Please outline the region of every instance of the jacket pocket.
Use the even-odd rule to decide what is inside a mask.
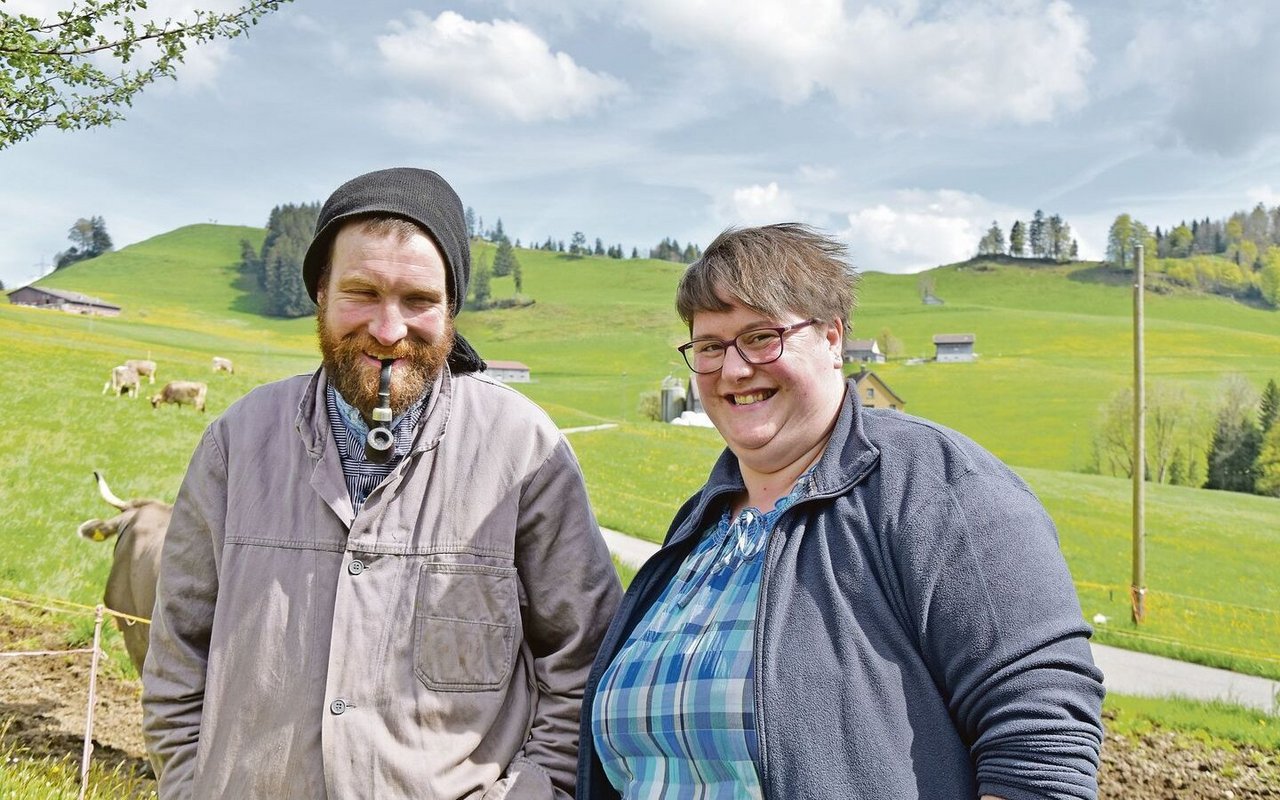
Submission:
[[[469,691],[492,690],[504,687],[512,669],[518,622],[517,569],[476,564],[427,563],[422,565],[419,577],[414,622],[414,652],[415,674],[428,689],[439,691]]]

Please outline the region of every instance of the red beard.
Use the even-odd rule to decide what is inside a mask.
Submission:
[[[447,320],[444,335],[432,343],[402,339],[389,353],[367,333],[353,333],[341,338],[331,335],[324,323],[326,307],[323,296],[317,315],[317,326],[322,362],[330,382],[343,398],[369,420],[378,400],[379,366],[366,360],[366,353],[405,360],[393,368],[390,397],[393,415],[397,417],[423,396],[440,372],[452,347],[454,335],[453,319]]]

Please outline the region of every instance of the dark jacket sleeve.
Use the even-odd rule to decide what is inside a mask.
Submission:
[[[906,518],[897,561],[924,659],[947,700],[950,712],[972,753],[980,792],[1014,800],[1096,797],[1096,777],[1101,741],[1100,710],[1103,693],[1101,672],[1094,666],[1088,642],[1092,630],[1085,624],[1053,523],[1038,500],[1018,477],[1000,467],[960,475]]]

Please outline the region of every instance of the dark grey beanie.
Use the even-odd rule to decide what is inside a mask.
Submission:
[[[330,254],[332,240],[345,222],[354,217],[369,215],[391,215],[412,221],[427,231],[439,248],[445,262],[451,313],[455,317],[464,305],[470,277],[470,248],[463,207],[457,194],[441,176],[430,170],[407,167],[398,167],[371,172],[347,181],[335,190],[321,208],[314,236],[303,261],[303,278],[312,301],[318,301],[319,280]],[[455,371],[479,371],[485,368],[484,363],[461,335],[455,334],[455,344],[448,361]]]
[[[427,231],[440,249],[447,268],[451,309],[455,316],[462,307],[469,284],[470,268],[469,242],[461,201],[450,185],[435,172],[420,168],[398,167],[368,173],[348,181],[335,190],[322,207],[317,221],[315,234],[306,254],[303,267],[303,277],[312,300],[317,301],[319,279],[328,258],[332,240],[345,221],[357,216],[376,214],[391,215],[408,219]]]

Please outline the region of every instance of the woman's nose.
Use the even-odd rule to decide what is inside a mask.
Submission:
[[[743,357],[736,346],[731,346],[726,349],[721,369],[722,377],[733,378],[750,375],[755,367]]]

